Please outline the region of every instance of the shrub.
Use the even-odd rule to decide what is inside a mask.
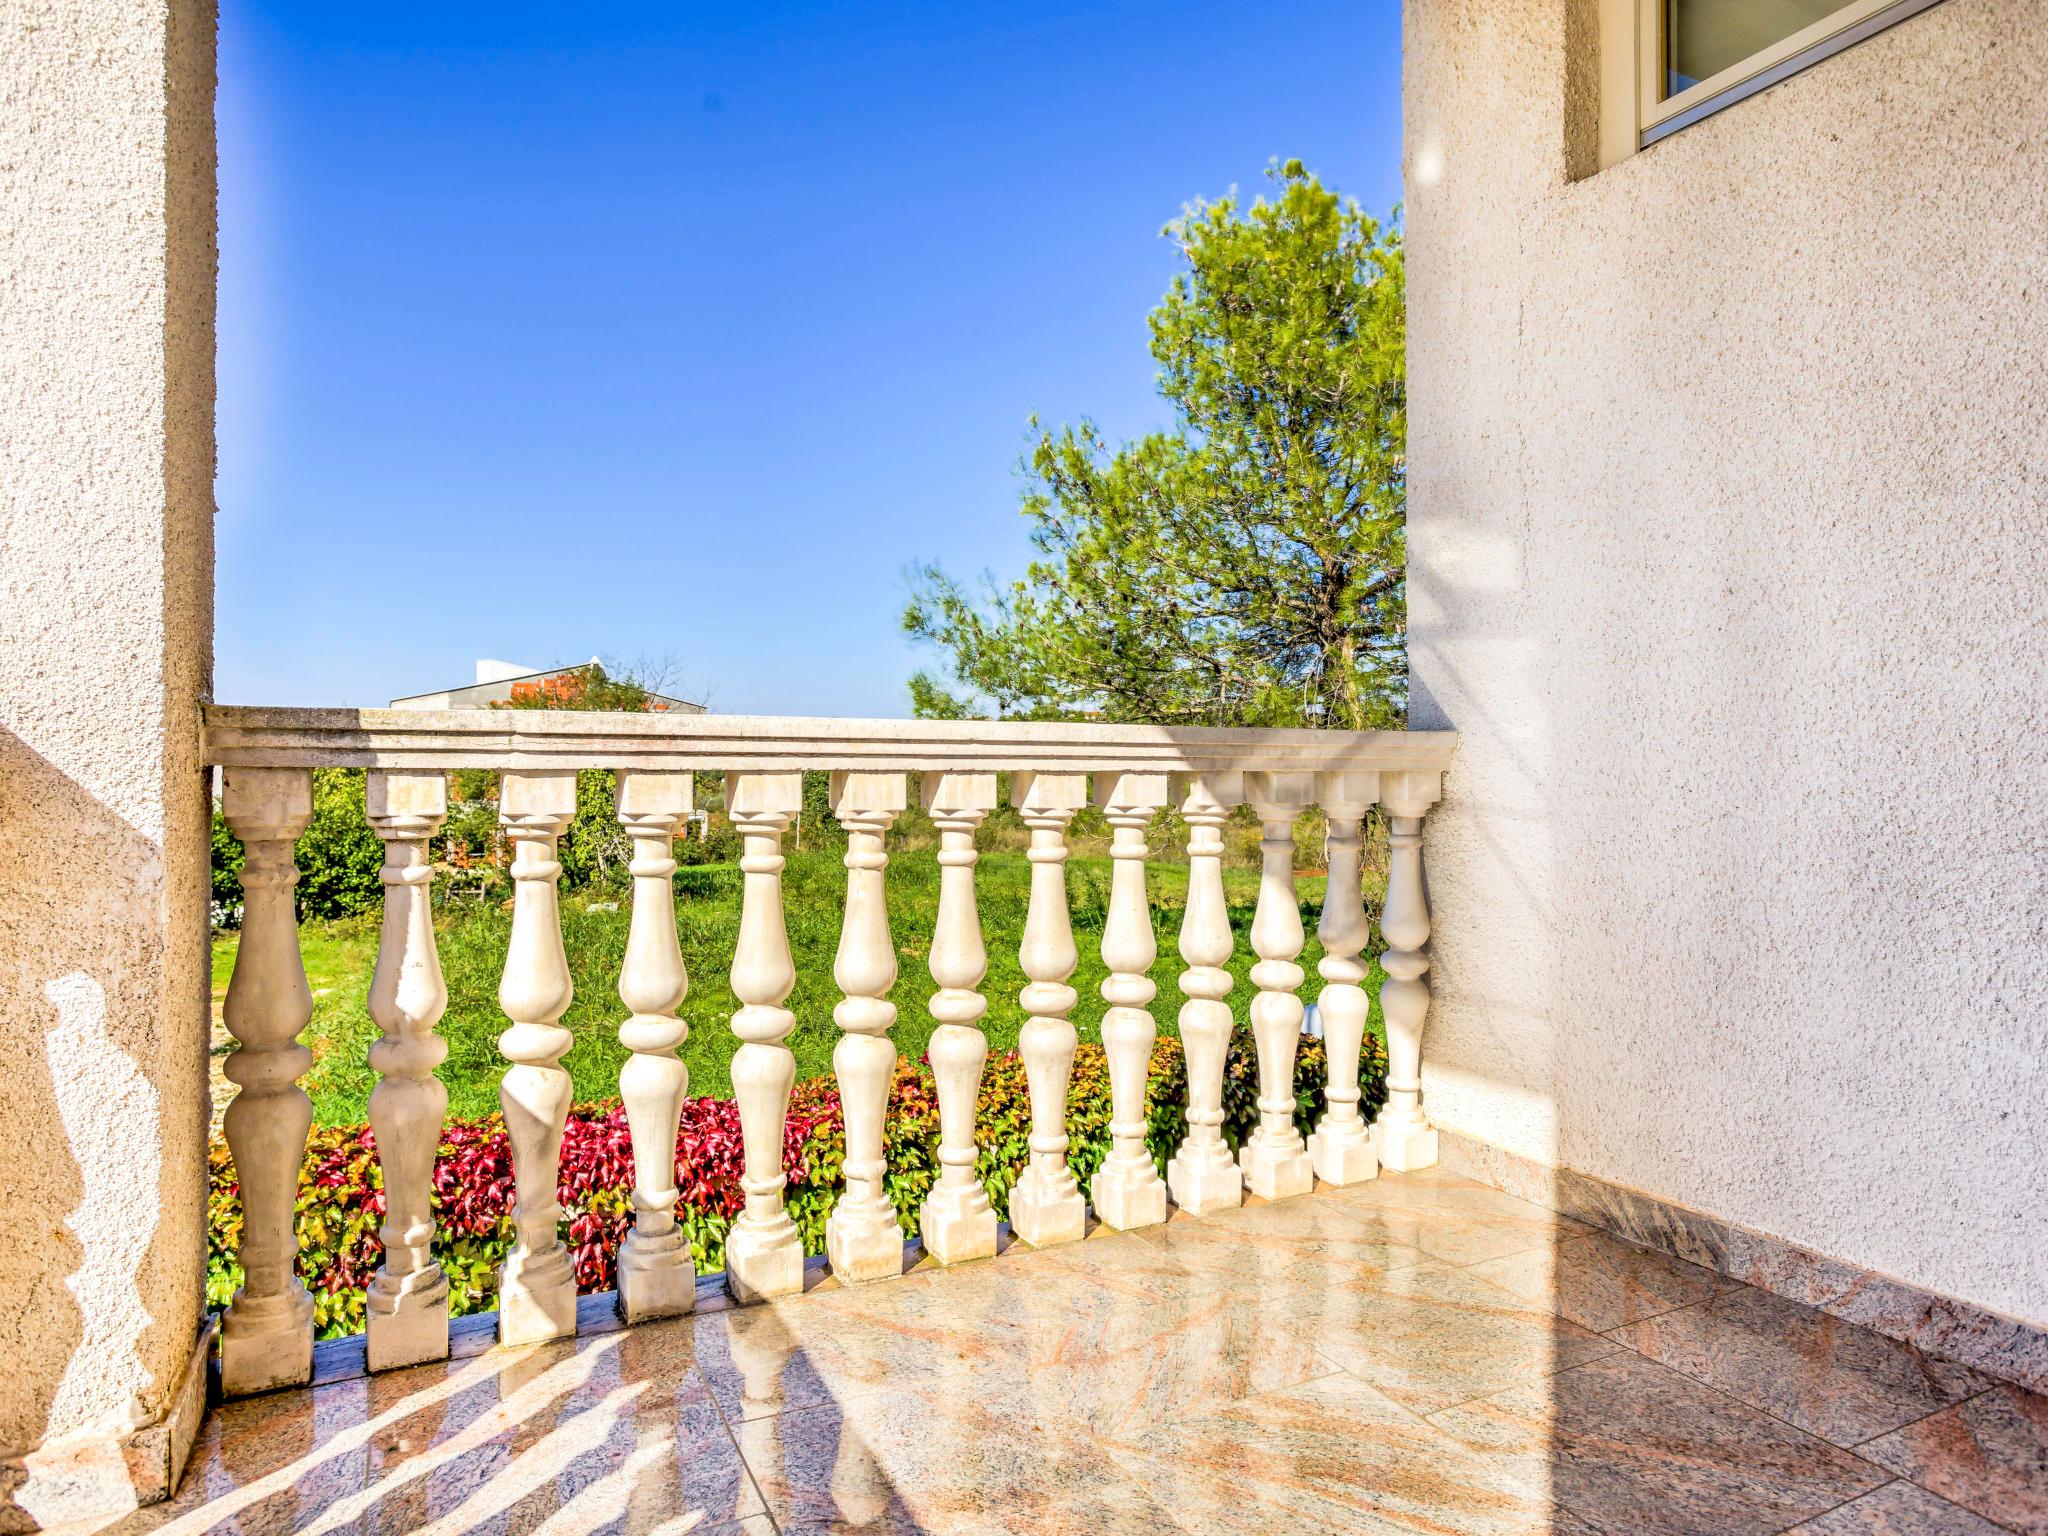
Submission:
[[[383,846],[368,823],[365,800],[366,772],[360,769],[315,769],[313,776],[313,817],[294,848],[300,876],[297,893],[301,917],[339,918],[381,911],[383,894],[380,873],[384,859]]]
[[[316,1130],[309,1141],[295,1206],[300,1271],[314,1297],[316,1330],[331,1339],[365,1327],[365,1290],[380,1261],[384,1197],[372,1130],[353,1127]],[[500,1115],[446,1125],[434,1170],[435,1255],[450,1280],[452,1313],[465,1315],[493,1308],[498,1269],[512,1246],[513,1171],[509,1142]],[[563,1141],[558,1194],[579,1292],[587,1294],[614,1288],[618,1250],[631,1225],[632,1148],[623,1106],[614,1100],[573,1107]],[[743,1149],[737,1104],[729,1099],[686,1099],[676,1147],[677,1217],[688,1236],[699,1274],[723,1269],[726,1230],[742,1208]],[[826,1221],[843,1187],[844,1127],[836,1081],[825,1075],[795,1085],[784,1137],[785,1203],[809,1255],[824,1252]],[[886,1184],[907,1238],[916,1236],[918,1213],[938,1174],[939,1125],[935,1084],[926,1063],[898,1058],[885,1122]],[[1000,1217],[1028,1160],[1029,1103],[1023,1063],[1010,1051],[989,1059],[977,1109],[978,1173]],[[1110,1098],[1107,1059],[1100,1044],[1082,1043],[1077,1052],[1067,1109],[1070,1167],[1085,1191],[1109,1150]],[[243,1278],[235,1257],[243,1221],[233,1162],[218,1136],[209,1156],[208,1303],[226,1306]],[[1179,1040],[1159,1039],[1150,1062],[1148,1147],[1162,1171],[1185,1130],[1186,1073]],[[1240,1026],[1227,1062],[1224,1135],[1234,1150],[1256,1125],[1254,1052],[1248,1031]],[[1306,1135],[1322,1101],[1323,1043],[1304,1038],[1296,1058],[1296,1125]],[[1370,1119],[1384,1099],[1385,1055],[1379,1041],[1368,1036],[1361,1077],[1363,1113]]]
[[[608,770],[587,770],[577,774],[575,814],[559,840],[557,857],[563,868],[563,883],[569,890],[623,884],[631,854],[631,840],[617,818],[616,776]]]
[[[229,828],[220,806],[216,802],[211,811],[211,926],[217,930],[240,927],[243,901],[241,878],[245,857],[242,845]]]
[[[301,918],[342,918],[381,910],[383,848],[367,820],[365,800],[366,770],[330,768],[313,770],[313,809],[308,827],[295,844],[294,855],[300,878],[295,892]],[[243,898],[241,885],[244,851],[217,804],[212,813],[211,899],[217,927],[237,925]]]

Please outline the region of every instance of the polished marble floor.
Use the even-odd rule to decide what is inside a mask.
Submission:
[[[489,1349],[488,1320],[470,1320],[449,1363],[365,1379],[349,1346],[323,1346],[322,1386],[227,1405],[210,1419],[178,1497],[116,1526],[121,1532],[640,1533],[767,1536],[769,1532],[1284,1533],[1904,1533],[2048,1536],[2048,1403],[1830,1317],[1611,1238],[1458,1176],[1432,1170],[1125,1235],[1098,1228],[1083,1244],[1038,1253],[1014,1244],[998,1259],[849,1290],[822,1279],[805,1296],[749,1310],[723,1307],[708,1286],[696,1318],[624,1330],[593,1297],[579,1339],[512,1352]]]

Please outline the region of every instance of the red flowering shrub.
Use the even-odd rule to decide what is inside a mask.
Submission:
[[[384,1195],[374,1135],[367,1127],[317,1129],[309,1139],[295,1205],[300,1271],[314,1297],[319,1336],[342,1337],[365,1327],[365,1290],[380,1262]],[[494,1307],[498,1269],[512,1246],[515,1191],[510,1144],[500,1115],[446,1125],[433,1173],[434,1254],[451,1282],[451,1312],[463,1316]],[[632,1153],[624,1108],[614,1100],[572,1107],[561,1148],[557,1199],[580,1293],[613,1289],[618,1251],[631,1224]],[[686,1099],[676,1145],[677,1212],[701,1274],[723,1269],[725,1233],[742,1208],[743,1146],[737,1104],[729,1099]],[[785,1201],[809,1254],[824,1252],[826,1220],[842,1188],[846,1137],[836,1081],[822,1076],[795,1085],[784,1137]],[[886,1184],[907,1237],[916,1235],[919,1210],[938,1173],[939,1122],[934,1081],[926,1064],[898,1058],[885,1124]],[[1028,1160],[1029,1100],[1023,1064],[1012,1051],[988,1060],[977,1110],[978,1173],[999,1216]],[[1106,1055],[1098,1044],[1083,1043],[1077,1051],[1066,1116],[1069,1164],[1085,1191],[1108,1151],[1111,1105]],[[234,1167],[225,1142],[216,1137],[209,1155],[208,1302],[224,1308],[242,1280],[236,1254],[244,1221]],[[1186,1065],[1177,1039],[1161,1038],[1150,1061],[1148,1146],[1162,1169],[1185,1131]],[[1248,1034],[1240,1030],[1226,1069],[1225,1136],[1235,1147],[1253,1128],[1256,1070]],[[1320,1041],[1303,1039],[1296,1059],[1297,1123],[1306,1134],[1320,1103],[1325,1061]],[[1361,1110],[1370,1118],[1384,1098],[1385,1057],[1378,1041],[1367,1038]]]

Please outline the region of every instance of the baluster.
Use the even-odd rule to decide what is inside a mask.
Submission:
[[[1020,772],[1013,777],[1010,795],[1030,830],[1031,895],[1020,950],[1020,966],[1028,981],[1019,998],[1027,1017],[1018,1037],[1029,1086],[1032,1124],[1028,1165],[1010,1195],[1009,1213],[1012,1229],[1020,1239],[1038,1248],[1079,1240],[1085,1234],[1086,1204],[1067,1163],[1066,1104],[1078,1037],[1069,1016],[1077,1001],[1076,989],[1067,984],[1078,962],[1065,881],[1066,829],[1077,810],[1087,803],[1088,781],[1085,775]]]
[[[833,1011],[842,1034],[833,1055],[845,1123],[845,1191],[827,1221],[827,1252],[833,1274],[846,1284],[900,1276],[904,1251],[898,1214],[887,1192],[884,1131],[896,1050],[889,1036],[897,1011],[887,997],[899,974],[885,906],[886,832],[907,805],[907,779],[900,773],[838,772],[830,779],[834,814],[847,832],[847,892],[843,924],[835,960],[834,980],[844,995]]]
[[[795,1068],[794,1055],[784,1043],[796,1019],[783,1004],[794,985],[794,968],[784,924],[781,839],[801,805],[802,774],[793,772],[737,772],[726,775],[727,814],[744,839],[742,920],[730,980],[741,1005],[731,1024],[741,1042],[730,1068],[743,1129],[745,1207],[727,1237],[728,1286],[735,1299],[747,1303],[800,1292],[804,1278],[800,1235],[784,1206],[783,1143]]]
[[[986,974],[986,955],[975,898],[975,830],[997,802],[994,773],[924,773],[922,799],[940,833],[941,892],[929,962],[930,973],[940,989],[927,1006],[937,1025],[927,1047],[937,1086],[941,1121],[940,1174],[920,1214],[924,1249],[943,1265],[995,1254],[997,1221],[976,1173],[975,1121],[979,1084],[987,1052],[986,1039],[978,1024],[988,1005],[977,989]]]
[[[243,929],[223,1010],[224,1023],[238,1042],[223,1071],[241,1089],[225,1111],[224,1126],[240,1187],[244,1220],[238,1255],[245,1277],[226,1315],[222,1336],[222,1386],[227,1395],[242,1396],[311,1379],[313,1301],[295,1271],[294,1199],[312,1116],[310,1100],[296,1083],[313,1058],[297,1038],[311,1017],[311,1000],[299,949],[293,890],[298,878],[292,844],[311,819],[312,800],[309,770],[229,768],[223,773],[222,812],[245,848]]]
[[[382,922],[376,966],[368,995],[368,1012],[383,1033],[369,1049],[369,1063],[381,1078],[369,1097],[369,1119],[377,1144],[387,1211],[379,1233],[385,1256],[367,1292],[367,1366],[383,1370],[446,1358],[449,1351],[449,1282],[433,1256],[433,1171],[447,1106],[447,1091],[435,1074],[449,1046],[434,1030],[448,1002],[433,929],[429,840],[447,816],[447,783],[444,773],[373,770],[367,775],[366,802],[369,823],[384,845]]]
[[[1163,772],[1104,775],[1098,785],[1098,799],[1113,830],[1111,893],[1101,951],[1109,973],[1100,990],[1109,1005],[1101,1027],[1112,1087],[1111,1149],[1091,1185],[1092,1204],[1104,1224],[1122,1230],[1159,1223],[1166,1219],[1167,1192],[1147,1145],[1147,1081],[1157,1027],[1148,1008],[1157,990],[1148,973],[1158,954],[1146,893],[1147,828],[1156,812],[1168,803],[1168,778]]]
[[[1395,1171],[1411,1171],[1433,1165],[1438,1159],[1438,1136],[1421,1109],[1421,1042],[1431,992],[1424,977],[1430,963],[1424,948],[1430,934],[1430,917],[1423,882],[1421,834],[1424,815],[1440,796],[1440,774],[1413,770],[1381,774],[1380,801],[1388,813],[1390,853],[1387,896],[1381,919],[1381,934],[1388,947],[1380,960],[1388,977],[1379,991],[1389,1055],[1388,1099],[1373,1127],[1371,1134],[1380,1165]]]
[[[1176,785],[1189,831],[1188,893],[1178,948],[1188,967],[1178,981],[1185,998],[1178,1015],[1189,1084],[1188,1133],[1168,1164],[1167,1182],[1175,1204],[1196,1216],[1242,1204],[1243,1176],[1222,1135],[1224,1071],[1235,1019],[1228,999],[1233,983],[1226,967],[1234,948],[1222,875],[1223,827],[1231,807],[1244,798],[1241,773],[1187,775]]]
[[[1325,983],[1317,999],[1323,1026],[1327,1064],[1326,1111],[1307,1143],[1315,1173],[1328,1183],[1344,1185],[1376,1178],[1378,1164],[1367,1125],[1360,1113],[1360,1059],[1370,1003],[1361,985],[1370,969],[1358,958],[1371,936],[1363,901],[1360,868],[1360,821],[1378,795],[1377,775],[1371,772],[1336,772],[1319,775],[1319,801],[1327,817],[1326,861],[1328,877],[1318,934],[1325,952],[1317,967]]]
[[[1262,874],[1251,937],[1259,960],[1250,973],[1257,990],[1251,1005],[1251,1021],[1258,1054],[1260,1123],[1239,1154],[1247,1189],[1264,1199],[1278,1199],[1309,1192],[1314,1176],[1303,1140],[1294,1126],[1294,1067],[1304,1008],[1297,994],[1305,973],[1296,960],[1305,942],[1293,877],[1294,820],[1315,795],[1315,775],[1292,773],[1248,773],[1246,790],[1262,827]]]
[[[635,1174],[633,1194],[634,1222],[621,1248],[618,1265],[618,1311],[628,1323],[691,1312],[695,1299],[694,1261],[686,1234],[676,1221],[675,1161],[681,1105],[688,1088],[688,1069],[676,1056],[689,1031],[677,1014],[689,988],[677,934],[674,900],[674,840],[679,823],[694,807],[694,778],[690,772],[619,770],[617,777],[617,813],[631,840],[632,914],[618,993],[630,1016],[620,1027],[619,1040],[632,1054],[621,1068],[620,1085],[632,1142]]]
[[[516,1189],[515,1244],[499,1276],[499,1341],[508,1346],[575,1334],[576,1292],[568,1251],[559,1238],[558,1180],[560,1152],[571,1095],[571,1078],[559,1061],[574,1039],[558,1022],[574,997],[558,916],[556,841],[575,813],[576,774],[507,772],[501,776],[500,820],[513,844],[514,914],[498,1001],[511,1026],[499,1037],[499,1051],[512,1063],[501,1082],[500,1100],[512,1149]]]

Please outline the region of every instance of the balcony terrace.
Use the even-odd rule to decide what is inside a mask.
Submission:
[[[224,768],[224,811],[248,847],[246,924],[226,1010],[239,1093],[225,1118],[243,1189],[245,1285],[220,1325],[221,1409],[206,1422],[176,1496],[122,1526],[136,1531],[929,1531],[1981,1532],[2042,1529],[2048,1402],[1980,1370],[1741,1281],[1731,1255],[1653,1246],[1443,1167],[1419,1095],[1429,933],[1419,830],[1456,743],[1449,733],[1216,732],[1119,726],[212,709],[206,755]],[[366,1336],[315,1344],[308,1293],[293,1272],[292,1199],[310,1111],[296,1081],[309,1002],[296,948],[290,852],[318,766],[367,767],[370,821],[387,845],[372,1107],[387,1205]],[[425,853],[453,767],[498,770],[516,894],[500,998],[519,1241],[500,1273],[500,1311],[451,1321],[429,1183],[445,1105],[434,1026],[443,1005]],[[570,1043],[554,843],[574,810],[576,770],[617,769],[619,817],[633,840],[633,928],[619,985],[636,1181],[617,1294],[576,1296],[555,1196]],[[672,841],[700,771],[717,771],[746,842],[733,1071],[747,1146],[746,1207],[727,1237],[728,1272],[699,1278],[675,1216],[683,969],[675,938]],[[783,1201],[782,1150],[792,1077],[781,847],[805,768],[827,770],[848,843],[835,1016],[848,1157],[824,1255],[806,1258]],[[930,947],[942,1169],[908,1245],[885,1185],[882,1121],[895,1054],[883,835],[910,798],[913,774],[942,837],[940,910]],[[1021,946],[1032,1157],[1000,1223],[975,1170],[986,952],[975,900],[975,830],[1004,786],[1031,829],[1033,896]],[[1092,798],[1115,829],[1104,991],[1115,1145],[1084,1196],[1065,1160],[1076,955],[1063,870],[1068,823]],[[1190,827],[1179,1028],[1188,1060],[1187,1133],[1161,1175],[1145,1145],[1154,934],[1143,872],[1154,816],[1172,805]],[[1296,1133],[1293,1058],[1305,1007],[1294,820],[1313,804],[1329,818],[1319,989],[1330,1071],[1313,1135]],[[1389,1099],[1374,1124],[1359,1113],[1369,923],[1358,885],[1361,820],[1378,803],[1392,843],[1382,935]],[[1245,800],[1264,828],[1252,997],[1231,1000],[1219,826]],[[1222,1137],[1223,1049],[1242,1012],[1258,1038],[1260,1127],[1235,1156]]]

